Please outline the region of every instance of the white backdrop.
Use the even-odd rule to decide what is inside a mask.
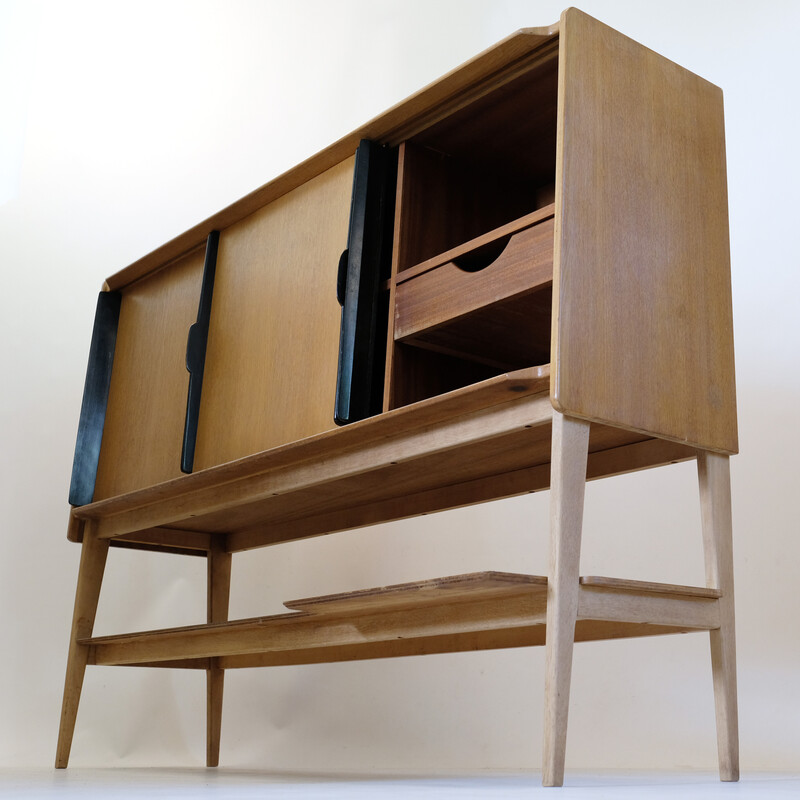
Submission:
[[[2,516],[0,572],[0,766],[46,765],[53,761],[79,547],[66,542],[67,491],[96,293],[105,277],[265,182],[519,27],[552,23],[562,10],[561,2],[499,0],[309,1],[40,2],[0,0],[0,421]],[[585,0],[582,9],[721,86],[725,90],[741,453],[733,462],[742,760],[744,769],[797,769],[800,750],[800,630],[796,587],[800,548],[796,510],[800,338],[798,247],[798,44],[800,5],[792,2],[741,2]],[[538,649],[228,673],[221,763],[262,769],[536,768],[540,757],[544,653]],[[236,556],[231,614],[235,617],[277,612],[283,599],[484,569],[544,571],[548,496],[543,494]],[[567,767],[715,768],[716,753],[707,637],[701,635],[582,645],[576,651]],[[73,750],[73,765],[202,765],[204,758],[204,676],[174,671],[88,668]],[[678,466],[588,485],[583,572],[690,583],[703,581],[696,482],[692,465]],[[96,630],[103,633],[205,621],[203,560],[114,550],[110,556]]]

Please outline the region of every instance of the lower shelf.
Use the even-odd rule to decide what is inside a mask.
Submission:
[[[539,645],[545,644],[547,597],[546,577],[498,572],[484,572],[287,602],[290,613],[221,623],[84,639],[81,644],[90,645],[90,664],[207,668],[212,657],[220,668],[290,665]],[[584,576],[580,583],[575,641],[585,641],[690,632],[719,628],[718,592],[711,589]]]

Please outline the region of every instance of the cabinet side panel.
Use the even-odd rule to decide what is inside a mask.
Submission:
[[[340,255],[346,246],[354,163],[351,157],[238,222],[221,231],[195,454],[195,471],[235,459],[333,428],[341,309],[336,298],[337,269]]]
[[[196,317],[203,270],[204,250],[198,249],[164,269],[124,289],[119,322],[116,347],[94,497],[98,500],[147,486],[179,476],[188,380],[185,362],[188,329]]]
[[[722,92],[718,88],[580,12],[570,8],[562,18],[560,59],[554,293],[552,403],[565,413],[724,452],[737,452],[737,439]]]

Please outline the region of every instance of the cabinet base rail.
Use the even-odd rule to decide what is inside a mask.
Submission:
[[[484,572],[286,603],[291,612],[272,616],[162,630],[80,639],[79,644],[89,648],[88,663],[99,665],[135,665],[206,669],[212,657],[220,668],[290,665],[540,645],[545,643],[547,600],[546,577],[494,572]],[[713,630],[719,627],[719,592],[709,589],[584,576],[580,585],[575,642]]]

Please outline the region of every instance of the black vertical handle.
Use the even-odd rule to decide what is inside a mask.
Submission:
[[[196,322],[189,329],[186,354],[186,368],[190,375],[188,391],[184,432],[181,460],[181,472],[191,473],[193,468],[207,345],[210,321],[219,237],[219,231],[211,231],[207,240],[201,291]]]
[[[69,503],[75,507],[92,502],[93,498],[110,386],[121,305],[121,293],[108,291],[100,293],[98,297],[80,415],[69,494]]]
[[[340,426],[380,412],[382,400],[381,366],[384,356],[386,331],[380,322],[382,310],[379,294],[380,282],[390,255],[391,236],[389,230],[393,215],[394,188],[396,181],[396,151],[369,140],[361,140],[356,154],[347,247],[340,259],[337,277],[337,296],[342,307],[338,372],[334,419]]]

